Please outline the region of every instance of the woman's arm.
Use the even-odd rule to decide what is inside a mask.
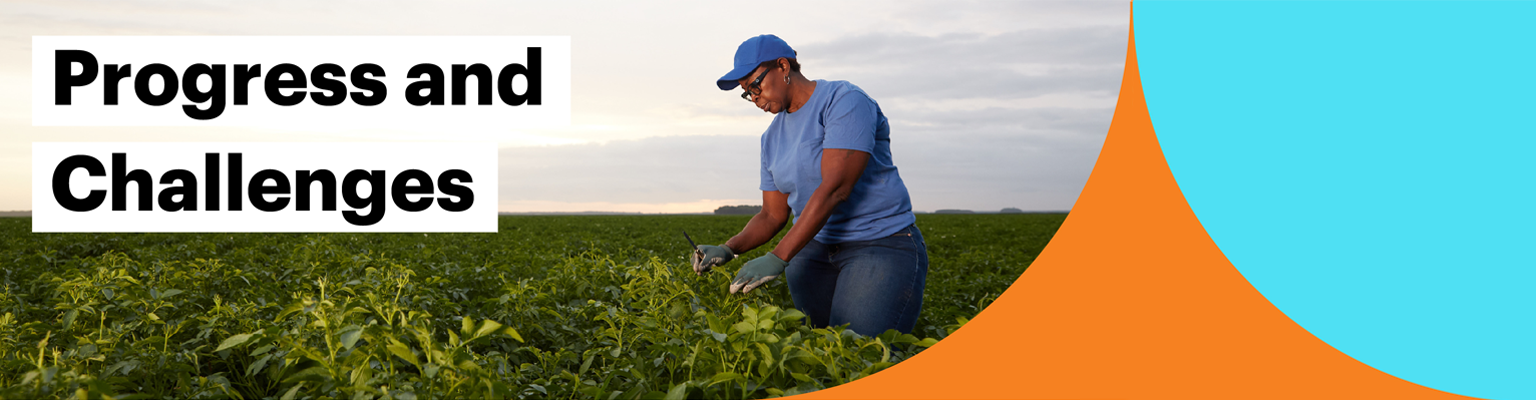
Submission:
[[[725,245],[738,254],[747,252],[768,242],[784,227],[789,220],[791,211],[787,203],[787,195],[777,191],[763,191],[763,208],[748,223],[741,232],[728,240]]]
[[[782,260],[788,261],[798,253],[822,228],[837,205],[848,198],[868,162],[870,154],[863,151],[831,148],[823,150],[821,165],[822,182],[809,199],[797,222],[772,251]]]
[[[743,265],[729,287],[731,293],[747,293],[784,273],[788,265],[788,260],[801,250],[822,228],[836,206],[849,197],[869,158],[869,153],[855,150],[837,149],[824,149],[822,157],[822,183],[811,195],[797,222],[770,254],[752,260]],[[762,237],[765,242],[771,237]]]

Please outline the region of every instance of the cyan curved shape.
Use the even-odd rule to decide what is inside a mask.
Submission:
[[[1173,173],[1196,215],[1225,255],[1260,292],[1300,325],[1334,347],[1367,364],[1408,381],[1454,393],[1489,398],[1536,398],[1536,186],[1536,28],[1536,3],[1332,2],[1138,2],[1133,13],[1138,58],[1151,119]]]

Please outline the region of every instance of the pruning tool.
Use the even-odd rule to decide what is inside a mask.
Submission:
[[[686,232],[686,230],[682,230],[682,234],[688,242],[690,246],[693,250],[695,255],[699,258],[703,258],[703,253],[696,244]]]

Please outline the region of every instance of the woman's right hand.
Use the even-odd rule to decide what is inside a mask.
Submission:
[[[714,267],[724,265],[736,257],[735,251],[722,244],[718,246],[708,245],[700,245],[692,255],[692,262],[693,268],[696,274],[701,275],[708,272]]]

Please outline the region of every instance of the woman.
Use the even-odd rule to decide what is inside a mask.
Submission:
[[[747,262],[737,273],[729,291],[746,293],[784,273],[795,305],[816,327],[846,325],[855,332],[873,337],[890,329],[911,332],[921,307],[928,262],[925,243],[916,226],[909,195],[891,159],[888,123],[877,104],[856,86],[845,81],[808,80],[801,72],[794,52],[782,39],[769,34],[745,40],[735,53],[733,69],[716,82],[723,91],[743,87],[742,97],[775,117],[762,136],[760,188],[763,192],[763,207],[738,234],[720,246],[700,246],[693,258],[695,272],[703,273],[771,240],[794,215],[794,225],[770,253]]]

